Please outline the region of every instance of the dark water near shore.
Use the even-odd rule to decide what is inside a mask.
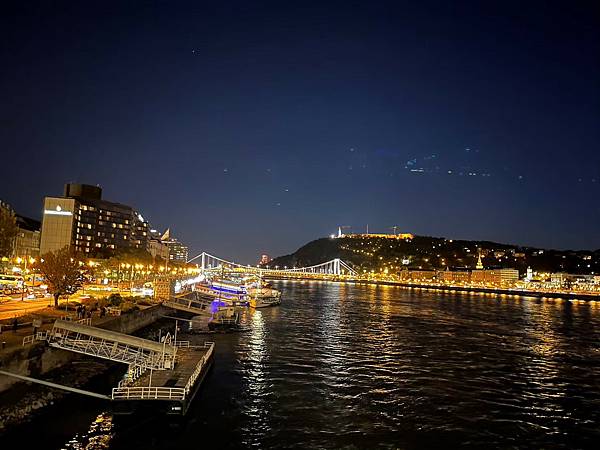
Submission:
[[[111,426],[109,416],[91,434],[98,448],[122,449],[253,448],[391,448],[395,449],[464,447],[469,448],[594,448],[600,441],[600,304],[552,301],[490,295],[456,294],[381,286],[359,286],[314,282],[278,282],[284,293],[284,305],[247,313],[247,331],[236,334],[191,337],[197,344],[209,339],[216,342],[215,364],[184,423],[175,428],[155,422],[126,427]],[[82,448],[90,440],[83,436],[93,419],[102,412],[102,403],[85,399],[71,400],[56,406],[51,415],[46,414],[20,430],[21,435],[31,429],[28,448]],[[65,445],[74,436],[73,444]]]

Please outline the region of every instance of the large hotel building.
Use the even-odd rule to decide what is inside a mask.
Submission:
[[[75,251],[93,256],[107,256],[119,249],[130,248],[149,249],[149,226],[141,214],[129,206],[107,201],[102,199],[102,189],[97,186],[78,184],[66,184],[63,197],[45,197],[40,246],[40,255],[66,247]]]

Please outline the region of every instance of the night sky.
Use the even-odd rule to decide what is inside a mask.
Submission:
[[[133,205],[158,229],[171,227],[173,234],[191,246],[191,253],[204,251],[254,264],[262,251],[274,256],[289,253],[310,240],[334,233],[338,225],[351,226],[353,231],[389,232],[396,225],[399,231],[453,238],[480,239],[555,248],[600,249],[600,13],[596,2],[366,2],[272,2],[48,2],[3,2],[0,17],[0,147],[3,151],[0,196],[20,213],[41,219],[43,195],[60,195],[65,181],[102,185],[105,199]]]

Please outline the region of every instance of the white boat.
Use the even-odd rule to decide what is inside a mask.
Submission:
[[[273,288],[267,285],[261,285],[257,287],[252,287],[248,288],[249,303],[251,307],[258,308],[264,307],[275,306],[281,304],[281,291]]]
[[[207,294],[226,302],[240,304],[246,303],[255,308],[279,305],[281,302],[281,292],[263,281],[262,278],[256,276],[234,277],[220,277],[207,282],[207,284],[196,286],[196,290],[202,293]]]

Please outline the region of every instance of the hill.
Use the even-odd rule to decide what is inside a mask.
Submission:
[[[600,273],[600,250],[592,251],[572,251],[550,250],[484,241],[455,240],[437,237],[415,236],[411,239],[399,239],[392,236],[386,237],[367,235],[351,235],[337,238],[322,238],[310,242],[291,254],[275,258],[269,263],[269,267],[300,267],[318,264],[338,257],[361,271],[381,270],[396,271],[404,268],[421,270],[434,269],[472,269],[476,267],[479,253],[481,252],[483,265],[487,268],[516,268],[524,274],[528,266],[539,272]]]

